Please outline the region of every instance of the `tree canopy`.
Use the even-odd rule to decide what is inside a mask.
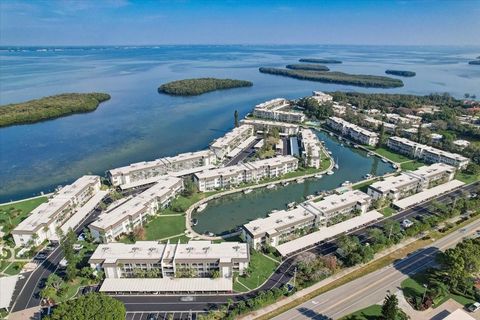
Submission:
[[[253,83],[249,81],[241,80],[226,79],[208,78],[197,78],[193,79],[187,79],[169,82],[161,85],[158,89],[159,92],[171,95],[184,96],[190,96],[199,95],[204,93],[213,91],[218,90],[234,88],[241,87],[249,87],[253,85]]]

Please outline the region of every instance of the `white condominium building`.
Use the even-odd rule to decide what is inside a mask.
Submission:
[[[254,136],[254,127],[250,125],[242,125],[235,128],[223,136],[215,140],[210,146],[210,148],[215,154],[218,159],[223,159],[228,156],[229,153],[233,151],[238,147],[245,141],[250,138]]]
[[[256,105],[253,111],[253,115],[258,118],[269,119],[279,121],[289,122],[300,123],[305,121],[305,115],[301,112],[296,111],[292,111],[289,103],[286,99],[282,98],[278,98],[276,99],[270,100],[260,104]]]
[[[58,240],[57,229],[61,227],[74,217],[76,213],[82,211],[82,207],[87,205],[92,211],[105,195],[102,191],[101,197],[95,197],[100,191],[101,184],[99,176],[86,175],[78,179],[73,183],[64,187],[55,194],[47,202],[40,205],[32,211],[30,215],[15,228],[12,233],[16,246],[34,245],[38,245],[47,240]],[[87,203],[92,199],[95,203]]]
[[[177,173],[173,175],[179,176],[193,173],[197,170],[202,170],[214,166],[216,162],[215,154],[209,150],[203,150],[203,151],[184,153],[171,157],[166,157],[150,161],[135,163],[128,166],[118,168],[110,170],[107,174],[113,186],[120,186],[125,189],[144,185],[154,183],[157,178],[168,173]]]
[[[112,243],[99,245],[89,260],[92,268],[104,271],[106,278],[154,278],[211,277],[214,271],[218,271],[221,278],[232,278],[234,271],[243,274],[249,263],[250,257],[247,243],[232,242],[212,243],[208,241],[191,241],[186,244],[170,243],[163,244],[156,241],[138,241],[134,244]]]
[[[112,241],[117,237],[123,234],[133,231],[134,228],[142,224],[147,216],[155,214],[160,209],[168,206],[170,202],[179,192],[183,190],[183,179],[170,176],[163,176],[158,178],[156,183],[151,187],[140,194],[128,200],[106,212],[102,212],[96,221],[89,225],[90,230],[93,237],[103,242],[108,242]]]
[[[420,192],[440,184],[450,181],[454,178],[455,171],[455,167],[442,163],[436,163],[429,166],[423,166],[414,171],[401,173],[400,175],[387,177],[382,181],[376,182],[369,186],[367,192],[373,199],[376,199],[386,197],[394,201],[396,201]]]
[[[272,121],[257,119],[244,119],[239,122],[245,125],[252,125],[255,131],[265,131],[269,132],[272,128],[278,129],[279,133],[287,136],[294,135],[298,134],[299,130],[299,126],[295,124],[283,122],[276,121]]]
[[[378,130],[381,126],[383,124],[385,132],[390,134],[394,134],[397,126],[394,124],[386,122],[376,119],[372,117],[366,116],[364,119],[365,122],[374,127]]]
[[[397,124],[404,124],[417,125],[421,123],[422,118],[418,116],[411,115],[407,115],[403,117],[395,113],[386,113],[385,116],[389,122]]]
[[[298,169],[298,159],[292,156],[277,156],[277,157],[249,162],[227,167],[213,169],[195,173],[193,179],[201,192],[232,187],[242,183],[257,181],[266,178],[271,178],[280,176]]]
[[[330,102],[333,101],[333,97],[330,95],[320,91],[313,91],[313,95],[312,98],[316,100],[320,103]]]
[[[378,143],[378,135],[375,133],[370,131],[337,117],[329,117],[327,120],[327,125],[334,130],[339,132],[343,135],[347,136],[353,140],[362,144],[374,146]]]
[[[314,228],[327,223],[329,219],[338,215],[347,214],[354,210],[358,210],[359,214],[365,213],[369,207],[371,198],[365,193],[358,191],[350,191],[340,195],[331,195],[318,202],[307,201],[290,210],[285,210],[273,212],[267,217],[254,220],[244,225],[242,234],[245,239],[253,248],[257,249],[263,245],[268,244],[273,246],[277,246],[293,239],[296,233],[303,230]]]
[[[408,156],[413,158],[417,158],[429,163],[435,163],[439,162],[454,166],[460,169],[466,168],[469,162],[469,159],[458,154],[445,151],[426,145],[414,142],[408,139],[395,136],[388,139],[387,146],[394,151]]]
[[[307,160],[307,166],[317,168],[317,169],[321,167],[321,144],[316,134],[310,129],[302,128],[300,132],[301,145],[302,149],[302,156]]]

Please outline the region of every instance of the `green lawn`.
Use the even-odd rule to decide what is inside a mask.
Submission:
[[[423,273],[418,273],[414,275],[413,276],[406,279],[401,283],[401,288],[405,297],[408,299],[409,298],[413,298],[417,296],[422,296],[425,291],[425,287],[422,286],[427,282],[426,279],[426,275]]]
[[[6,204],[0,206],[0,224],[4,226],[4,232],[8,233],[23,220],[25,219],[32,210],[41,204],[47,201],[47,197],[40,197],[33,199],[27,200],[12,204]]]
[[[25,263],[26,262],[14,262],[3,272],[9,275],[14,275],[19,274],[22,268]]]
[[[383,308],[379,305],[372,305],[370,306],[355,312],[340,319],[343,320],[371,320],[380,319],[381,313],[381,308]]]
[[[390,160],[394,162],[399,163],[411,160],[413,160],[405,156],[391,151],[381,147],[374,150],[377,153]]]
[[[480,180],[480,175],[470,175],[463,172],[459,172],[455,175],[455,179],[459,180],[467,184]]]
[[[270,275],[271,275],[278,265],[278,262],[273,262],[270,258],[266,257],[260,253],[255,251],[251,254],[250,259],[249,267],[252,271],[248,277],[240,276],[236,279],[252,290],[257,287],[267,280]],[[234,285],[234,289],[245,292],[245,291],[249,291],[246,288],[238,284]]]
[[[380,210],[380,212],[386,217],[388,217],[396,213],[397,211],[394,209],[390,207],[386,207]]]
[[[406,162],[401,164],[401,166],[400,166],[402,170],[407,170],[412,171],[417,169],[420,167],[425,165],[424,163],[416,160],[414,160],[412,161]]]
[[[359,190],[363,192],[366,192],[368,188],[368,186],[372,184],[378,180],[376,179],[375,179],[368,181],[359,183],[354,185],[353,188],[355,190]]]
[[[183,244],[188,243],[188,242],[191,238],[188,237],[184,235],[182,235],[180,236],[171,238],[167,240],[164,240],[161,242],[166,243],[168,241],[170,241],[170,243],[178,243],[179,239],[181,244],[182,242]]]
[[[185,221],[185,215],[177,216],[159,215],[161,216],[156,217],[145,226],[146,236],[146,240],[156,240],[177,235],[182,233],[186,230]]]

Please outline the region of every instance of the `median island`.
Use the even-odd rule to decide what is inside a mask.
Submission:
[[[343,61],[333,59],[329,59],[313,58],[301,58],[303,59],[299,59],[299,62],[315,63],[332,64],[341,64],[342,62]]]
[[[289,77],[304,80],[316,81],[321,82],[365,87],[388,88],[402,87],[403,83],[401,80],[383,76],[366,75],[358,74],[349,74],[341,72],[310,71],[308,70],[293,70],[276,68],[262,67],[258,69],[261,73],[265,73]]]
[[[67,93],[45,97],[20,103],[10,104],[0,106],[0,127],[4,127],[12,125],[24,124],[28,124],[57,118],[72,114],[90,112],[95,110],[100,103],[110,99],[110,95],[105,93]]]
[[[305,70],[324,71],[329,71],[329,68],[323,65],[315,64],[288,64],[290,65],[286,65],[287,70],[288,69],[297,70]]]
[[[198,95],[209,92],[219,90],[242,87],[249,87],[253,85],[253,83],[249,81],[229,79],[205,78],[197,78],[193,79],[187,79],[169,82],[162,85],[158,88],[159,93],[163,93],[171,95],[182,96],[191,96]]]
[[[399,76],[408,77],[413,77],[417,74],[416,73],[412,71],[396,70],[391,70],[389,69],[384,72],[387,74]]]

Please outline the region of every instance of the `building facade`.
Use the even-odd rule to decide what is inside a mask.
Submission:
[[[219,160],[224,159],[227,155],[238,147],[246,140],[254,136],[254,126],[246,124],[235,128],[223,136],[215,140],[210,146],[210,148],[214,153]]]
[[[99,217],[92,223],[89,226],[91,233],[94,238],[103,242],[108,242],[112,241],[119,236],[133,231],[136,227],[141,226],[147,217],[156,213],[159,209],[167,207],[172,199],[183,190],[183,179],[169,176],[161,176],[153,186],[140,194],[126,201],[110,210],[101,213]]]
[[[269,132],[272,129],[277,129],[281,135],[289,136],[293,135],[297,135],[299,131],[299,126],[295,124],[291,123],[275,121],[271,121],[258,119],[245,119],[240,121],[241,124],[249,125],[253,126],[255,131]]]
[[[204,150],[203,151],[183,153],[173,157],[167,157],[158,159],[151,161],[147,161],[131,164],[127,166],[114,169],[108,171],[107,175],[113,186],[119,186],[125,189],[153,183],[159,177],[171,173],[182,173],[189,174],[197,170],[201,170],[207,167],[213,167],[216,163],[216,156],[211,150]]]
[[[106,278],[185,278],[189,277],[202,278],[212,277],[215,271],[221,278],[232,278],[234,271],[242,275],[248,266],[250,257],[247,243],[232,242],[212,243],[208,241],[190,241],[185,244],[168,242],[164,244],[154,241],[138,241],[133,244],[114,243],[100,244],[90,258],[89,262],[92,268],[104,271]]]
[[[442,163],[436,163],[429,166],[423,166],[414,171],[401,173],[400,175],[387,177],[382,181],[375,182],[368,187],[367,193],[374,199],[384,198],[385,197],[393,201],[396,201],[423,191],[437,185],[445,183],[452,180],[455,174],[455,167]]]
[[[12,232],[16,246],[39,245],[46,240],[58,240],[57,228],[59,228],[63,225],[71,218],[91,199],[100,191],[101,184],[99,176],[94,176],[88,175],[80,178],[70,185],[65,186],[53,195],[51,199],[35,208],[28,217],[17,225]]]
[[[332,129],[353,140],[361,144],[375,146],[378,142],[378,135],[375,133],[360,127],[337,117],[329,117],[326,122],[328,126]]]
[[[253,112],[253,116],[259,118],[285,122],[300,123],[305,122],[305,115],[301,112],[291,110],[291,106],[288,100],[281,98],[270,100],[255,106]]]
[[[302,153],[302,157],[305,159],[307,166],[319,169],[321,166],[321,157],[322,149],[321,144],[316,134],[310,129],[302,128],[300,131],[300,137]]]
[[[467,158],[458,154],[445,151],[426,145],[414,142],[408,139],[395,136],[388,139],[387,146],[394,151],[408,156],[413,158],[417,158],[429,163],[443,163],[462,169],[466,168],[470,160]]]
[[[204,192],[219,189],[227,189],[238,185],[242,183],[256,182],[266,178],[272,178],[281,176],[289,172],[292,172],[298,169],[298,159],[292,156],[275,156],[277,157],[267,159],[254,161],[226,167],[213,169],[195,173],[194,176],[194,181],[199,189],[197,190]]]

